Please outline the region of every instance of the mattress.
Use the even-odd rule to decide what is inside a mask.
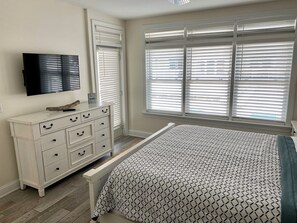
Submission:
[[[112,210],[119,212],[129,220],[142,222],[252,222],[281,222],[281,197],[280,164],[277,146],[277,136],[272,135],[188,125],[182,125],[174,128],[161,136],[125,160],[112,171],[98,198],[94,214],[95,219]]]

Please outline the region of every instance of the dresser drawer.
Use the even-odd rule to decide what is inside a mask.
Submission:
[[[109,115],[110,114],[110,110],[108,106],[107,107],[103,107],[98,110],[99,112],[99,116]]]
[[[57,146],[62,145],[66,143],[65,132],[65,130],[62,130],[60,131],[46,135],[41,138],[41,144],[42,150],[46,150]]]
[[[68,162],[67,158],[60,160],[53,163],[48,166],[45,167],[45,175],[46,181],[48,181],[62,174],[68,170]]]
[[[47,150],[43,152],[43,158],[44,166],[48,166],[48,165],[57,161],[63,159],[67,157],[67,153],[66,144],[65,144],[61,146],[60,146]]]
[[[106,152],[111,150],[111,147],[110,138],[107,139],[100,142],[96,143],[96,155],[102,154]]]
[[[107,117],[109,116],[105,117],[95,120],[95,131],[96,131],[109,127],[109,117]]]
[[[80,114],[81,116],[81,120],[84,121],[88,121],[97,117],[99,117],[99,114],[97,108],[96,110],[92,110],[85,112],[84,112]]]
[[[85,124],[70,128],[66,130],[67,134],[68,141],[68,145],[71,146],[77,143],[79,143],[87,140],[93,137],[94,133],[94,126],[93,122],[88,122],[90,123]]]
[[[86,160],[92,157],[94,153],[94,142],[93,142],[89,144],[81,147],[75,150],[70,152],[70,160],[71,166],[73,166],[81,162],[82,161]]]
[[[76,115],[68,116],[66,117],[53,120],[45,122],[40,123],[39,125],[40,129],[40,133],[43,135],[56,130],[80,123],[81,122],[79,113]]]
[[[105,129],[98,131],[95,133],[96,137],[96,142],[100,142],[108,138],[110,138],[110,130],[109,128],[105,128]]]

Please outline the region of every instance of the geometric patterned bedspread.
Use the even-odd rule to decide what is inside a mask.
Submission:
[[[191,222],[280,222],[280,173],[279,160],[276,142],[276,136],[272,135],[213,128],[187,125],[182,125],[174,128],[158,138],[125,160],[113,170],[98,199],[94,216],[99,216],[111,210],[117,211],[130,220],[142,222],[166,222],[170,223]]]

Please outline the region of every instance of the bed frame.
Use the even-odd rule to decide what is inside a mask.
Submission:
[[[168,125],[150,136],[122,153],[116,156],[110,160],[99,167],[94,169],[92,169],[87,172],[83,174],[83,176],[89,184],[89,188],[90,204],[91,216],[94,211],[96,203],[98,196],[104,185],[108,177],[111,172],[117,165],[130,156],[149,143],[158,137],[174,127],[176,125],[173,123],[169,123]],[[100,223],[110,223],[108,222],[117,223],[127,223],[132,222],[118,215],[111,212],[100,218]],[[96,222],[91,220],[90,222]]]

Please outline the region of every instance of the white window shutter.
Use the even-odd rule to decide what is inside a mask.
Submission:
[[[232,44],[228,45],[216,46],[193,47],[187,48],[186,91],[185,112],[189,114],[216,115],[214,116],[228,116],[229,109],[230,86],[232,62]]]
[[[97,26],[96,25],[94,34],[95,40],[95,44],[98,46],[106,46],[117,47],[121,47],[122,45],[122,33],[123,32],[112,29],[99,26]]]
[[[258,37],[261,35],[265,35],[269,38],[266,39],[285,37],[289,37],[294,38],[295,36],[296,23],[296,19],[294,18],[290,18],[292,19],[270,21],[254,22],[245,22],[247,21],[238,22],[237,27],[237,35],[239,39],[247,39],[250,37]]]
[[[122,122],[121,109],[121,95],[120,72],[120,48],[101,47],[97,47],[97,53],[99,76],[99,96],[101,101],[110,102],[114,102],[114,128],[120,127]]]
[[[296,18],[291,19],[277,20],[268,20],[259,22],[238,22],[237,29],[238,41],[236,55],[233,102],[233,118],[240,118],[260,120],[266,120],[284,123],[287,121],[287,113],[293,57],[296,22]]]
[[[174,30],[161,31],[157,31],[149,32],[145,33],[145,40],[146,44],[161,43],[175,42],[184,39],[184,29],[172,29]]]
[[[289,90],[294,42],[277,42],[275,43],[265,43],[243,44],[237,45],[237,52],[235,76],[234,94],[233,117],[268,120],[285,122],[286,120],[288,98],[289,96]]]
[[[182,29],[161,30],[145,33],[146,53],[146,105],[147,111],[177,113],[183,116],[193,116],[235,120],[243,119],[258,123],[267,123],[267,121],[281,124],[288,123],[287,113],[288,107],[293,58],[294,44],[296,40],[296,18],[283,17],[279,18],[253,19],[231,23],[192,25],[186,26]],[[172,66],[174,60],[180,65]]]
[[[187,39],[191,41],[197,40],[200,41],[206,40],[209,42],[213,39],[218,42],[223,42],[227,41],[228,42],[232,42],[233,35],[234,29],[234,25],[232,24],[227,24],[229,25],[215,26],[201,26],[195,27],[195,26],[187,28]]]
[[[182,97],[183,75],[183,66],[184,52],[183,48],[168,48],[166,49],[146,49],[146,98],[147,110],[152,111],[157,111],[173,113],[182,113]]]

